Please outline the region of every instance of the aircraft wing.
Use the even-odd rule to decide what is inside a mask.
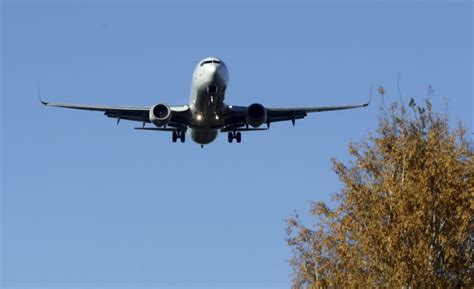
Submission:
[[[267,127],[269,127],[271,122],[290,121],[294,122],[297,119],[301,119],[307,116],[308,113],[331,111],[352,109],[364,107],[368,106],[370,103],[370,99],[369,102],[361,104],[355,105],[333,106],[309,107],[301,107],[279,108],[267,108]],[[231,131],[240,127],[247,126],[245,118],[247,107],[243,106],[227,106],[226,119],[227,126],[221,131]],[[238,129],[241,131],[243,129]],[[250,128],[247,130],[251,130]]]
[[[329,111],[344,110],[365,107],[369,105],[369,103],[366,103],[357,105],[335,106],[310,107],[282,108],[268,108],[267,112],[270,122],[274,122],[290,120],[298,118],[302,118],[306,117],[308,113],[321,112]]]
[[[143,124],[150,123],[149,113],[151,106],[146,107],[140,106],[114,106],[92,105],[88,105],[65,103],[57,103],[40,100],[43,105],[48,106],[82,110],[97,111],[101,111],[108,117],[117,119],[117,124],[122,119],[126,120],[142,122]],[[169,126],[186,129],[189,121],[189,108],[186,106],[171,106],[170,108],[172,111],[170,122],[168,124]]]

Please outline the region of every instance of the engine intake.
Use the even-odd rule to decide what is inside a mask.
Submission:
[[[150,122],[157,126],[157,127],[161,127],[167,124],[169,121],[171,117],[171,111],[170,107],[164,104],[158,104],[153,106],[150,110],[149,115]]]
[[[255,103],[250,105],[247,109],[246,116],[246,122],[253,127],[258,127],[267,121],[267,112],[266,108],[262,105],[258,103]]]

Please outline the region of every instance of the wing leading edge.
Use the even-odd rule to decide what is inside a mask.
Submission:
[[[269,108],[267,111],[270,122],[274,122],[290,120],[306,117],[308,113],[323,112],[328,111],[345,110],[365,107],[369,105],[370,101],[369,102],[357,105],[335,106],[310,107],[283,108]]]
[[[101,111],[108,117],[117,119],[117,123],[122,119],[126,120],[142,122],[143,124],[150,123],[149,114],[151,106],[147,107],[143,106],[113,106],[93,105],[89,105],[66,103],[57,103],[44,101],[40,96],[41,103],[46,106],[65,108],[72,109],[95,111]],[[189,108],[186,106],[171,106],[170,108],[172,111],[171,118],[169,124],[170,126],[183,128],[188,125],[188,120]]]
[[[269,128],[270,123],[284,121],[292,121],[293,123],[297,119],[301,119],[307,116],[308,113],[323,112],[328,111],[345,110],[365,107],[370,104],[371,98],[369,101],[365,103],[356,105],[334,106],[308,107],[272,108],[267,108],[267,119],[266,123]],[[231,131],[238,131],[235,129],[245,126],[247,126],[245,118],[247,107],[245,106],[228,106],[225,118],[227,125],[222,131],[224,132]]]

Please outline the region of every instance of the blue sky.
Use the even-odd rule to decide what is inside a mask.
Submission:
[[[195,143],[172,144],[170,134],[134,131],[134,123],[123,121],[119,126],[99,113],[48,108],[39,105],[35,81],[41,84],[42,94],[50,101],[119,105],[185,104],[189,97],[192,69],[205,56],[218,56],[226,62],[230,72],[230,85],[227,91],[227,103],[243,105],[259,102],[267,106],[328,105],[361,103],[367,100],[371,84],[386,87],[386,103],[399,99],[396,85],[398,75],[403,98],[421,100],[426,96],[428,84],[434,88],[433,102],[436,109],[441,110],[446,99],[453,124],[460,120],[472,127],[473,120],[472,83],[472,5],[471,1],[398,3],[385,1],[342,2],[267,2],[169,1],[3,1],[1,19],[2,166],[1,171],[1,285],[5,288],[117,288],[213,288],[289,288],[291,269],[287,262],[291,255],[285,241],[285,220],[295,209],[308,221],[307,210],[311,200],[328,200],[341,186],[331,169],[330,157],[347,160],[347,143],[363,139],[376,125],[380,97],[376,94],[369,109],[316,114],[297,122],[294,129],[289,122],[274,124],[269,132],[245,133],[241,144],[228,144],[224,135],[202,150]]]

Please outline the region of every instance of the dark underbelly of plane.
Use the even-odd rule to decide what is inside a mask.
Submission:
[[[193,140],[194,141],[199,144],[208,144],[215,140],[217,136],[218,132],[218,130],[200,130],[192,129],[191,132],[191,136]]]

